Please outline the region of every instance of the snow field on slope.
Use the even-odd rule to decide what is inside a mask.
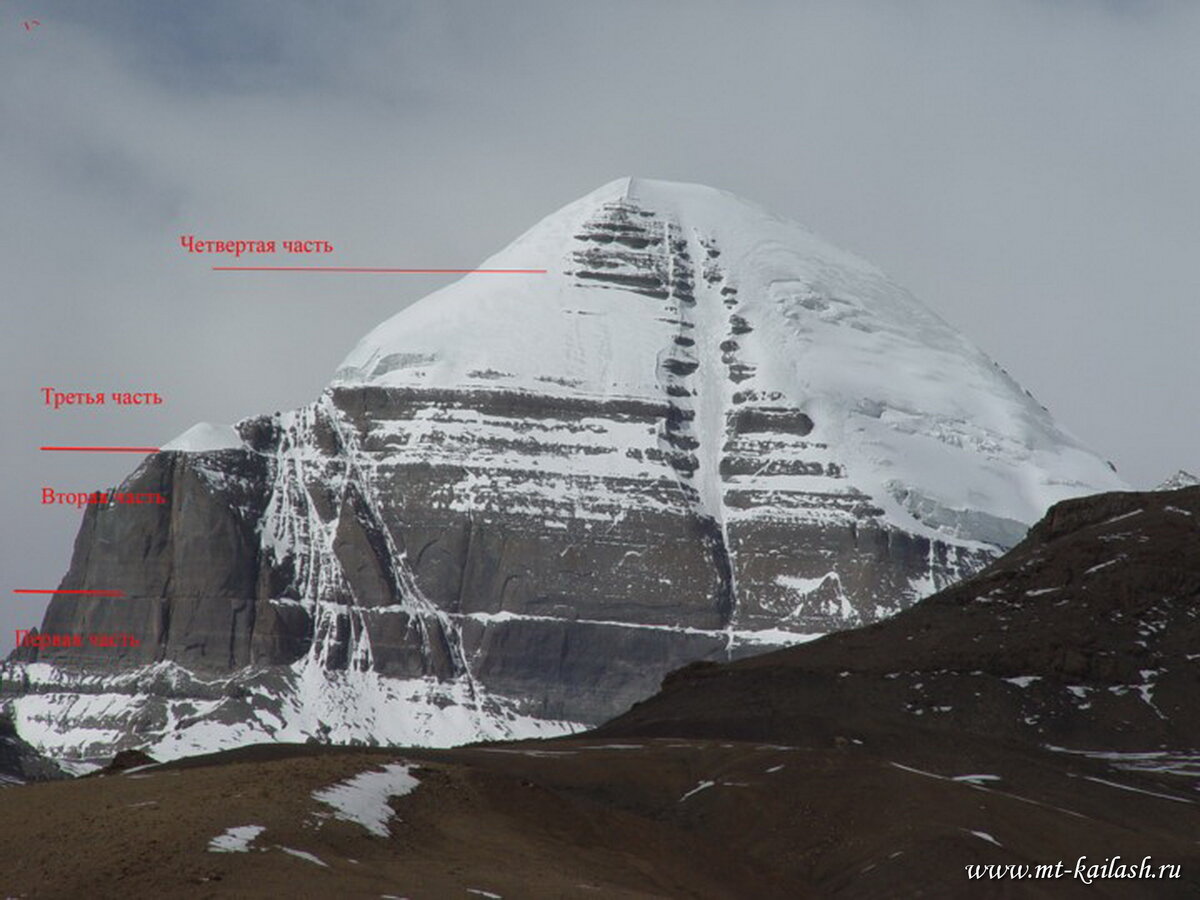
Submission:
[[[698,239],[715,240],[726,282],[738,289],[738,313],[755,327],[737,339],[754,373],[738,389],[781,394],[783,404],[808,412],[816,425],[811,438],[831,445],[853,485],[886,510],[888,520],[909,531],[958,540],[991,542],[1037,520],[1053,502],[1079,494],[1125,487],[1100,459],[1085,450],[973,344],[870,264],[823,242],[806,230],[725,193],[700,186],[620,178],[549,216],[485,263],[485,267],[545,267],[547,275],[500,282],[483,275],[471,275],[415,303],[368,334],[342,364],[334,383],[498,390],[663,400],[656,362],[675,334],[639,296],[628,290],[586,288],[572,284],[570,248],[584,223],[606,204],[627,199],[680,226],[698,266]],[[697,350],[703,354],[698,402],[702,493],[710,515],[725,522],[713,456],[723,442],[729,392],[713,352],[726,312],[713,286],[696,277]],[[912,513],[917,509],[936,509],[953,525],[926,525]],[[390,357],[404,363],[375,375],[380,362]],[[952,513],[973,511],[997,520],[993,523]],[[604,465],[626,465],[612,456]]]
[[[388,837],[388,823],[394,813],[388,801],[391,797],[404,796],[416,789],[420,782],[409,773],[409,766],[401,763],[384,765],[381,770],[366,771],[348,780],[314,792],[311,798],[332,808],[335,818],[358,823],[371,833],[381,837]]]

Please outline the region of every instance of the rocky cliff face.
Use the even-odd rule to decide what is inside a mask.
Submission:
[[[316,403],[292,412],[190,431],[143,462],[123,489],[164,494],[167,505],[93,507],[86,512],[63,589],[120,589],[122,598],[56,596],[46,614],[43,633],[126,632],[139,636],[138,647],[49,648],[22,652],[9,666],[31,685],[10,703],[29,740],[62,754],[88,755],[148,744],[159,757],[260,737],[436,743],[551,732],[604,720],[655,690],[664,673],[695,659],[732,658],[890,616],[923,595],[980,569],[1061,497],[1122,486],[1109,467],[1081,447],[984,355],[874,268],[735,198],[706,188],[631,180],[613,183],[546,218],[483,268],[546,268],[543,275],[471,275],[405,310],[363,339]]]

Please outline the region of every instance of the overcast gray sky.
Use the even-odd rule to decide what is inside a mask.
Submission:
[[[471,267],[557,207],[613,178],[628,174],[706,183],[750,198],[881,265],[993,357],[1136,486],[1150,486],[1180,467],[1199,469],[1200,298],[1200,3],[1062,0],[783,3],[141,2],[25,0],[0,7],[0,248],[4,390],[0,636],[39,621],[42,604],[7,593],[14,587],[54,587],[66,568],[80,513],[40,505],[41,489],[86,490],[112,486],[137,464],[137,456],[39,453],[40,444],[161,444],[198,420],[227,421],[310,402],[362,333],[444,281],[430,277],[221,274],[180,250],[178,236],[332,240],[336,266]],[[46,410],[41,386],[70,390],[154,390],[168,398],[158,409]]]

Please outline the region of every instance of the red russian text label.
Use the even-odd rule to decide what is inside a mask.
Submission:
[[[78,493],[74,492],[58,492],[48,487],[42,487],[42,505],[65,505],[80,508],[89,505],[106,505],[109,501],[108,494],[100,491]]]
[[[35,634],[20,628],[16,632],[16,646],[21,647],[83,647],[83,634]]]
[[[42,487],[41,505],[73,506],[79,509],[89,505],[106,506],[111,504],[130,505],[165,505],[169,502],[163,494],[155,492],[144,492],[140,493],[115,491],[111,492],[96,491],[88,492],[59,492],[49,487]]]
[[[113,492],[114,503],[126,505],[165,505],[169,502],[164,495],[154,492],[141,493],[121,492]]]
[[[140,640],[134,636],[126,633],[121,633],[103,634],[97,633],[88,635],[89,642],[92,646],[105,647],[133,647],[140,646]]]
[[[155,392],[110,392],[111,399],[118,405],[123,406],[160,405],[163,401],[160,395]]]
[[[282,241],[285,251],[293,253],[329,253],[333,251],[333,245],[326,241]]]
[[[105,395],[103,391],[94,393],[86,392],[61,392],[51,387],[44,387],[40,389],[43,395],[45,405],[52,405],[56,410],[65,405],[105,405]]]
[[[188,253],[205,253],[228,254],[238,257],[244,254],[254,254],[258,255],[273,254],[277,252],[275,241],[251,240],[199,240],[193,235],[180,235],[180,244]],[[284,251],[288,253],[331,253],[335,249],[331,242],[323,240],[288,240],[282,242]]]
[[[37,634],[24,629],[16,629],[16,647],[51,648],[83,648],[86,639],[89,645],[99,647],[138,647],[142,643],[136,636],[126,633],[102,633],[82,634],[78,633],[62,634]]]
[[[106,399],[119,406],[138,406],[161,405],[164,401],[159,393],[147,391],[132,391],[63,392],[51,387],[44,387],[39,389],[43,396],[44,405],[51,406],[56,410],[63,406],[93,406],[106,405]]]

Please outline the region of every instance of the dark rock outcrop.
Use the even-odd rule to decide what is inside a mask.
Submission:
[[[808,729],[838,729],[845,735],[916,728],[960,736],[1144,755],[1126,760],[1131,766],[1195,769],[1200,737],[1200,486],[1171,492],[1115,493],[1065,501],[1053,507],[1018,547],[974,577],[929,598],[888,621],[727,665],[696,663],[667,677],[661,694],[600,729],[602,735],[738,735],[750,739],[779,740]]]

